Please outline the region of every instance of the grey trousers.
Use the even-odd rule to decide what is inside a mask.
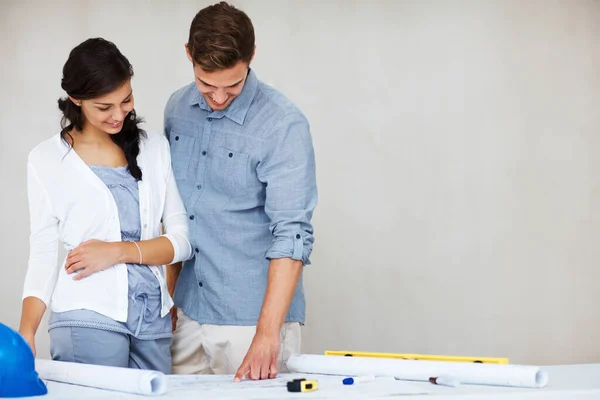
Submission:
[[[52,360],[119,367],[154,370],[168,374],[172,374],[172,365],[170,349],[172,338],[166,338],[151,340],[142,340],[128,334],[92,328],[78,327],[58,327],[50,330],[50,348]]]

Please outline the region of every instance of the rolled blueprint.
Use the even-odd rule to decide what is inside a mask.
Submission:
[[[290,357],[287,362],[288,369],[293,372],[333,375],[354,376],[371,375],[393,377],[404,380],[421,381],[429,381],[430,377],[448,376],[464,384],[473,384],[536,388],[545,387],[548,381],[547,373],[536,366],[455,362],[391,359],[360,357],[328,356],[321,355],[295,354]]]
[[[35,362],[36,370],[41,379],[103,389],[104,389],[151,396],[164,394],[167,389],[167,377],[161,372],[156,371],[94,365],[38,359]]]

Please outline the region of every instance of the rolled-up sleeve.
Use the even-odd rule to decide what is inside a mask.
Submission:
[[[284,116],[265,142],[264,152],[257,169],[259,179],[266,184],[265,212],[270,219],[270,230],[273,236],[272,244],[266,255],[267,259],[288,258],[302,261],[304,265],[309,265],[314,242],[314,235],[311,220],[317,201],[316,169],[314,151],[308,121],[300,112]]]
[[[188,260],[192,257],[192,251],[188,236],[189,230],[186,210],[182,200],[175,180],[171,166],[171,159],[168,141],[165,137],[162,137],[163,144],[162,149],[162,155],[164,162],[164,168],[166,183],[166,193],[165,204],[162,217],[165,234],[163,236],[171,241],[174,251],[174,257],[171,263],[175,263]]]
[[[58,222],[53,213],[48,194],[40,181],[32,164],[28,161],[27,170],[28,197],[30,216],[30,252],[27,271],[24,283],[22,299],[29,297],[35,297],[40,299],[48,306],[55,288],[58,272],[58,241],[59,235]]]

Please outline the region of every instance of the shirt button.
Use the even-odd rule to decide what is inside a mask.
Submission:
[[[203,284],[204,283],[200,282],[198,283],[200,287],[203,287]]]
[[[195,248],[195,252],[198,253],[199,253],[199,249],[197,248]]]
[[[207,152],[206,151],[202,151],[202,155],[205,156],[206,156]]]
[[[233,153],[230,152],[228,156],[230,157],[228,158],[232,158],[233,157]]]
[[[178,141],[179,140],[179,136],[175,136],[175,140]]]
[[[144,228],[147,228],[147,224],[144,224]]]
[[[212,121],[212,118],[209,117],[208,119],[207,117],[207,121],[210,122]]]
[[[189,216],[190,221],[191,220],[194,220],[195,219],[194,215],[193,215]]]
[[[297,234],[296,237],[296,239],[300,239],[301,238],[300,234]]]
[[[198,184],[197,186],[196,184],[196,189],[199,190],[202,188],[202,185]]]

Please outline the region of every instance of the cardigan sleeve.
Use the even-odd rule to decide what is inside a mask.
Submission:
[[[166,195],[162,218],[165,233],[163,236],[170,240],[174,249],[174,257],[171,263],[175,263],[188,260],[192,257],[192,249],[188,237],[189,231],[187,219],[187,213],[179,192],[171,166],[171,159],[169,145],[167,139],[161,135],[161,155],[164,162],[163,166],[166,180]]]
[[[49,197],[36,172],[32,163],[28,161],[27,170],[28,199],[30,216],[30,252],[27,271],[24,284],[22,300],[28,297],[36,297],[40,299],[48,306],[54,290],[58,274],[58,220],[53,213]]]

